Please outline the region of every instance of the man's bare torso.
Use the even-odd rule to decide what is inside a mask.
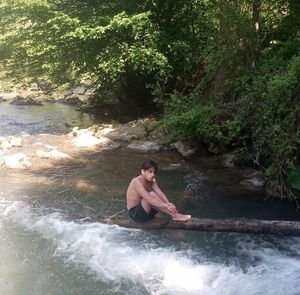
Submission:
[[[149,192],[153,190],[153,183],[146,181],[145,181],[140,177],[142,176],[138,176],[134,178],[131,181],[127,190],[127,195],[126,193],[127,201],[127,208],[129,209],[135,206],[140,202],[142,198],[135,188],[137,182],[140,182],[144,188],[145,190]]]

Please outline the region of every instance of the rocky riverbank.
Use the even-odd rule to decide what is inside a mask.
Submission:
[[[83,83],[73,88],[66,90],[59,91],[53,90],[42,90],[37,86],[28,89],[24,89],[16,91],[10,92],[0,92],[0,102],[8,102],[15,105],[42,105],[42,101],[55,102],[73,105],[79,107],[81,106],[89,100],[95,92],[96,88],[92,85]]]
[[[72,161],[81,153],[94,153],[124,149],[134,152],[148,154],[169,151],[179,153],[184,163],[193,171],[186,179],[187,189],[184,193],[185,197],[197,196],[203,182],[210,182],[214,185],[218,185],[222,189],[234,191],[248,190],[253,191],[264,191],[265,183],[262,173],[252,169],[242,169],[235,166],[233,154],[215,154],[206,149],[201,150],[188,142],[180,142],[166,143],[164,131],[157,131],[158,121],[154,118],[144,118],[126,123],[96,124],[84,129],[64,123],[70,127],[70,132],[66,134],[56,135],[49,134],[45,135],[30,135],[25,133],[19,136],[0,137],[0,165],[2,169],[33,170],[51,166],[63,161]],[[47,101],[70,104],[79,106],[88,101],[95,90],[90,86],[81,85],[69,91],[46,93],[39,91],[26,91],[15,93],[0,94],[0,102],[26,106],[35,105],[41,106]],[[163,169],[176,170],[185,169],[181,163],[175,163]],[[198,168],[202,171],[206,173],[199,173]]]
[[[167,151],[180,153],[182,160],[167,167],[162,167],[162,170],[183,170],[187,172],[186,181],[186,188],[183,194],[183,198],[198,198],[201,194],[201,187],[204,183],[208,183],[221,189],[227,191],[262,191],[264,188],[264,180],[262,174],[252,169],[241,169],[234,166],[233,162],[228,162],[228,155],[215,156],[207,155],[200,155],[193,149],[186,144],[181,142],[170,144],[166,144],[163,139],[163,135],[155,133],[157,122],[154,118],[149,118],[132,121],[126,124],[97,124],[85,129],[80,129],[74,126],[69,133],[59,135],[47,134],[31,135],[24,133],[19,136],[12,136],[0,137],[0,165],[2,170],[19,170],[34,171],[78,160],[80,154],[97,154],[105,152],[110,152],[118,149],[127,150],[137,153],[143,153],[150,157],[152,153],[159,153]],[[192,157],[192,161],[188,160],[188,157]]]

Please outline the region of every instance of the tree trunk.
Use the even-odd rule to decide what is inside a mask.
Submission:
[[[259,36],[260,34],[260,23],[261,5],[261,0],[253,0],[252,7],[252,18],[253,28],[257,35]]]
[[[253,60],[253,64],[252,65],[254,69],[256,66],[256,62],[258,59],[260,54],[261,30],[260,25],[261,5],[261,0],[253,0],[252,5],[252,21],[253,29],[255,33],[255,39],[254,48],[255,56]]]
[[[190,221],[186,222],[173,221],[169,219],[154,219],[146,222],[140,223],[135,222],[126,217],[112,218],[97,217],[94,221],[110,224],[113,224],[128,228],[147,229],[183,230],[213,231],[216,232],[232,232],[247,233],[264,234],[283,235],[300,236],[300,222],[294,221],[264,220],[246,219],[208,219],[192,218]]]

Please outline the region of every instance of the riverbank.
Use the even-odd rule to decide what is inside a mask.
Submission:
[[[1,158],[1,167],[5,170],[37,171],[67,162],[76,161],[80,154],[99,154],[112,151],[125,150],[150,156],[161,153],[173,153],[178,155],[178,160],[170,165],[163,166],[162,170],[177,171],[190,171],[186,179],[186,187],[183,193],[184,198],[197,198],[201,189],[201,183],[204,182],[226,191],[237,192],[247,191],[264,193],[264,180],[262,174],[253,169],[243,169],[235,166],[230,160],[230,155],[211,155],[207,153],[197,154],[195,149],[181,142],[169,144],[164,142],[163,134],[155,132],[158,123],[155,118],[146,118],[129,122],[125,124],[95,124],[87,128],[81,128],[73,125],[67,120],[60,123],[65,126],[66,133],[58,134],[34,134],[24,133],[19,135],[4,136],[0,138]],[[20,108],[20,106],[12,106],[12,108]],[[206,172],[199,173],[199,169]],[[37,113],[39,107],[35,106]],[[3,102],[6,106],[9,102]]]

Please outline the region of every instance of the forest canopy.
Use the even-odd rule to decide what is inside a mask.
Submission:
[[[99,107],[103,102],[103,93],[113,93],[117,97],[122,110],[137,116],[148,115],[155,111],[160,111],[161,127],[166,132],[167,140],[186,140],[209,147],[217,147],[217,152],[234,152],[236,161],[241,165],[255,165],[265,172],[271,186],[283,196],[294,200],[300,188],[300,170],[299,157],[300,135],[299,125],[300,115],[300,2],[296,0],[192,0],[188,1],[178,0],[125,1],[85,0],[81,1],[67,0],[0,0],[0,40],[1,88],[6,89],[25,86],[27,81],[51,81],[53,87],[63,89],[85,80],[91,80],[96,85],[98,94],[91,107]]]

